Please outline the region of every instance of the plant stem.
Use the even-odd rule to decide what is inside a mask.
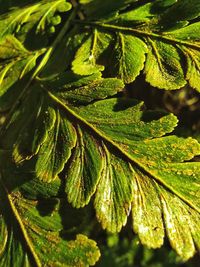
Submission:
[[[183,40],[172,38],[171,39],[170,35],[167,36],[168,33],[164,33],[160,32],[157,33],[153,32],[147,32],[142,30],[126,27],[109,24],[103,23],[94,22],[86,21],[74,20],[75,23],[87,26],[100,28],[117,31],[122,31],[128,33],[134,33],[134,34],[139,36],[155,38],[160,39],[166,42],[175,44],[184,45],[191,48],[195,49],[200,50],[200,46],[196,44],[188,42]]]

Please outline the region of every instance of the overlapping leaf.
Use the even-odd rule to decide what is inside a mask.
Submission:
[[[199,52],[200,54],[199,37],[200,26],[198,19],[200,12],[199,1],[161,1],[150,1],[144,4],[138,3],[131,4],[128,9],[124,9],[120,12],[118,7],[112,6],[118,13],[114,15],[108,7],[106,8],[107,18],[101,19],[95,17],[94,13],[88,13],[88,16],[81,26],[87,25],[86,36],[79,48],[72,63],[72,68],[75,73],[84,75],[89,74],[105,67],[106,71],[115,77],[122,78],[125,83],[129,83],[135,80],[142,70],[145,74],[147,82],[156,87],[169,90],[181,88],[188,82],[191,86],[200,92],[199,81]],[[82,6],[92,12],[96,4],[101,5],[98,1],[89,1],[91,2]],[[105,10],[98,8],[98,12],[103,18]],[[109,55],[106,60],[102,61],[105,55]],[[195,18],[198,21],[189,21]],[[129,4],[136,1],[128,1]],[[87,30],[89,26],[92,30]]]
[[[199,224],[200,218],[199,201],[200,167],[198,162],[192,162],[193,157],[200,154],[200,146],[194,139],[165,135],[171,133],[177,124],[177,117],[163,113],[146,111],[142,103],[131,99],[117,98],[105,99],[115,95],[123,90],[123,82],[115,78],[102,78],[100,71],[106,70],[106,76],[120,77],[126,83],[131,83],[143,69],[148,82],[160,88],[175,89],[182,87],[188,81],[191,86],[199,90],[199,1],[181,1],[169,0],[140,2],[135,0],[117,1],[82,0],[82,21],[63,39],[70,24],[66,22],[64,29],[50,48],[35,73],[22,89],[23,94],[19,93],[19,87],[10,94],[14,84],[32,70],[38,57],[46,50],[31,52],[24,47],[35,47],[27,36],[32,37],[32,32],[43,33],[61,21],[57,13],[70,10],[71,5],[63,0],[40,1],[20,9],[15,9],[0,17],[1,40],[0,45],[1,68],[0,77],[1,86],[0,97],[1,110],[6,111],[16,97],[20,95],[1,130],[0,137],[1,181],[0,185],[1,199],[1,218],[0,223],[1,231],[0,266],[20,265],[31,266],[87,266],[95,264],[99,257],[99,253],[95,243],[80,234],[75,241],[66,241],[62,236],[64,215],[59,206],[67,202],[66,197],[73,207],[85,207],[93,197],[97,217],[102,226],[112,232],[120,231],[130,213],[133,218],[133,229],[139,236],[142,243],[150,247],[156,248],[160,247],[166,234],[172,246],[183,259],[191,258],[200,246]],[[43,74],[36,77],[59,42],[60,59],[54,65],[55,53]],[[38,206],[43,206],[44,197],[48,200],[50,205],[56,201],[56,205],[48,215],[41,215]],[[65,61],[70,61],[61,55],[63,46],[70,58],[75,54],[71,71],[66,72]],[[32,38],[44,47],[44,43]],[[7,103],[9,94],[12,99]],[[187,6],[188,13],[183,12]],[[88,18],[84,22],[84,14]],[[51,75],[44,79],[45,74]]]
[[[60,23],[61,19],[58,13],[60,12],[64,12],[68,11],[71,7],[70,3],[69,3],[64,0],[53,0],[49,1],[43,0],[45,1],[41,1],[19,8],[21,9],[15,9],[10,11],[6,14],[0,15],[0,38],[8,34],[14,34],[18,36],[23,41],[26,37],[27,33],[32,30],[38,33],[43,32],[49,27],[51,31],[55,31],[54,26]]]
[[[71,227],[79,229],[80,222],[73,221],[79,217],[70,220],[70,210],[67,206],[62,194],[59,194],[60,182],[58,179],[50,185],[41,182],[35,178],[34,172],[30,171],[30,167],[25,166],[21,167],[15,165],[9,159],[9,152],[0,150],[0,166],[1,170],[0,185],[0,228],[1,234],[0,239],[1,243],[0,248],[0,266],[62,266],[93,266],[100,257],[100,253],[95,241],[88,239],[84,234],[76,234],[76,237],[66,239],[65,234]],[[19,191],[19,186],[21,189],[22,195]],[[30,181],[30,176],[33,179]]]
[[[10,104],[16,98],[17,92],[18,94],[22,91],[22,87],[17,90],[11,90],[12,86],[18,81],[28,74],[36,65],[36,61],[40,55],[44,53],[44,50],[32,51],[28,51],[15,37],[11,35],[7,35],[0,43],[0,58],[1,62],[0,69],[0,97],[1,95],[0,104],[0,110],[3,111],[7,109]]]
[[[63,0],[59,0],[55,1],[43,1],[32,3],[32,2],[25,6],[22,4],[23,8],[20,9],[14,8],[7,13],[0,16],[0,58],[1,62],[0,67],[0,93],[1,99],[0,101],[1,111],[7,111],[12,105],[20,94],[25,91],[27,84],[31,83],[38,71],[32,72],[33,76],[30,75],[30,72],[39,61],[39,56],[44,54],[44,61],[40,63],[46,62],[50,54],[54,50],[54,45],[49,47],[48,38],[47,27],[51,28],[60,23],[61,19],[58,14],[61,12],[66,12],[71,8],[71,4]],[[38,65],[40,70],[41,65]],[[14,3],[17,5],[20,3]],[[58,38],[63,38],[59,36]]]
[[[162,136],[172,131],[178,122],[175,116],[153,112],[143,111],[143,104],[133,100],[112,98],[95,102],[85,106],[79,106],[91,101],[81,101],[86,89],[87,96],[95,99],[96,91],[82,85],[92,77],[78,78],[72,74],[66,74],[74,78],[69,84],[61,85],[66,80],[62,77],[43,81],[41,87],[37,86],[24,100],[20,107],[15,111],[7,128],[2,136],[1,146],[4,150],[11,151],[14,161],[20,166],[30,161],[37,177],[44,182],[56,181],[60,172],[66,179],[66,192],[68,200],[75,207],[84,207],[95,194],[94,203],[97,217],[103,227],[113,232],[118,231],[126,224],[127,217],[132,211],[133,219],[133,230],[138,233],[142,243],[155,248],[162,246],[165,233],[165,229],[172,246],[183,259],[187,259],[195,253],[195,247],[200,246],[200,242],[198,234],[199,224],[199,183],[200,175],[198,163],[188,162],[196,155],[200,155],[200,145],[192,138],[185,139],[174,136]],[[33,104],[38,112],[34,113],[29,125],[36,123],[34,129],[44,129],[39,132],[32,130],[26,122],[26,103],[35,98],[46,100],[37,103],[40,107]],[[22,130],[24,134],[20,135],[20,130],[13,126],[22,124],[26,126]],[[180,208],[176,212],[176,207],[171,204],[175,201]],[[77,92],[82,93],[78,103]],[[41,126],[40,121],[49,121]],[[187,226],[187,231],[182,229],[183,225]],[[103,87],[99,86],[99,96]],[[56,91],[55,89],[56,79],[58,84]],[[117,84],[119,80],[112,80]],[[99,77],[101,85],[103,81]],[[72,99],[76,100],[74,105]]]
[[[100,100],[114,95],[118,93],[123,91],[124,85],[122,81],[116,78],[102,78],[100,71],[92,75],[84,76],[75,75],[72,71],[66,72],[62,74],[56,75],[48,81],[48,79],[42,79],[43,87],[54,92],[59,96],[63,98],[72,104],[75,105],[87,104],[96,100]]]

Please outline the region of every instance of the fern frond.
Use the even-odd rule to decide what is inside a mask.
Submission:
[[[84,6],[89,12],[87,20],[77,22],[81,24],[80,28],[86,27],[86,36],[76,54],[72,63],[73,71],[78,74],[86,75],[99,70],[99,64],[111,75],[122,79],[126,83],[132,82],[143,71],[147,81],[153,86],[163,89],[170,90],[178,89],[184,86],[188,82],[195,90],[200,91],[199,82],[199,50],[200,52],[199,37],[200,25],[198,20],[200,12],[199,1],[152,1],[143,5],[134,3],[126,10],[127,5],[125,4],[119,13],[119,7],[116,7],[117,13],[113,14],[110,9],[106,7],[107,16],[103,19],[104,11],[99,8],[100,2],[96,1],[92,1]],[[106,62],[101,60],[104,54],[108,55]],[[94,10],[98,10],[99,14],[102,18],[96,17]],[[127,4],[129,4],[136,1],[128,1]],[[115,7],[113,3],[112,8]]]
[[[2,137],[1,147],[5,150],[12,150],[13,159],[19,166],[29,160],[37,178],[45,182],[50,182],[56,179],[61,171],[66,180],[66,190],[68,201],[76,208],[82,207],[89,203],[91,197],[95,194],[95,206],[97,217],[103,227],[113,232],[118,231],[126,224],[127,218],[131,211],[133,215],[133,229],[138,233],[142,243],[154,248],[162,246],[164,235],[164,231],[166,227],[168,237],[173,247],[182,258],[187,259],[195,253],[195,246],[200,246],[198,235],[199,201],[199,162],[185,162],[200,154],[200,146],[197,141],[191,138],[185,139],[175,136],[162,136],[172,131],[177,124],[176,116],[142,110],[142,103],[132,100],[111,98],[107,100],[101,100],[85,106],[80,106],[81,101],[74,106],[72,99],[77,97],[77,90],[73,89],[68,95],[67,84],[62,89],[62,94],[57,90],[51,88],[49,79],[47,83],[43,81],[43,86],[34,88],[21,105],[23,109],[33,99],[45,99],[44,103],[48,106],[48,111],[40,112],[44,109],[41,103],[37,101],[39,106],[32,104],[37,111],[31,114],[33,118],[26,124],[28,111],[21,112],[21,107],[13,113],[10,124]],[[177,202],[180,207],[179,215],[174,211],[173,201]],[[185,230],[183,235],[182,221],[177,220],[177,216],[186,218],[184,224]],[[95,97],[96,93],[90,87],[87,94]],[[194,218],[189,216],[190,209],[193,214]],[[35,122],[34,131],[30,128]],[[84,86],[81,92],[84,96]],[[44,123],[43,130],[40,121]],[[50,121],[46,124],[46,117]],[[29,156],[26,155],[29,148]],[[68,166],[64,171],[64,165]],[[175,234],[172,230],[177,229]],[[25,128],[19,126],[23,124]],[[190,220],[190,224],[185,222]],[[75,80],[74,85],[78,82]]]
[[[173,134],[179,120],[176,116],[162,111],[147,110],[143,102],[127,97],[125,83],[131,83],[143,71],[147,82],[156,87],[169,90],[181,88],[188,82],[196,90],[200,90],[199,22],[200,8],[199,1],[158,0],[154,1],[121,0],[117,1],[81,0],[68,17],[68,11],[72,8],[71,4],[63,0],[39,1],[26,1],[22,4],[11,1],[2,7],[8,12],[0,14],[0,112],[4,113],[0,128],[0,260],[0,266],[44,266],[93,266],[99,258],[100,254],[95,242],[80,234],[69,242],[68,237],[72,230],[87,232],[80,227],[69,228],[65,221],[70,221],[68,202],[75,208],[84,207],[93,201],[97,219],[105,230],[118,233],[126,223],[128,216],[132,215],[132,229],[137,233],[142,244],[152,248],[160,248],[166,235],[174,249],[183,260],[189,260],[200,247],[200,197],[199,193],[200,179],[200,163],[192,159],[200,154],[200,145],[193,137],[183,138]],[[59,13],[63,13],[64,23],[60,25],[60,31],[49,39],[49,32],[54,32],[54,26],[62,21]]]

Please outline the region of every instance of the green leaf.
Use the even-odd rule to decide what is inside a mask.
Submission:
[[[193,228],[193,223],[200,219],[199,214],[195,214],[195,216],[190,216],[190,212],[185,204],[181,201],[172,195],[165,192],[161,191],[161,196],[162,196],[161,200],[163,208],[163,211],[165,222],[166,231],[172,247],[176,250],[179,255],[184,255],[184,259],[186,260],[194,254],[196,242],[198,239],[195,238],[196,233],[198,235],[195,228]],[[198,227],[197,223],[194,227]],[[174,242],[174,240],[178,240],[178,242]]]
[[[133,218],[133,229],[139,236],[142,243],[150,247],[157,248],[163,244],[165,228],[171,244],[179,255],[185,260],[191,257],[195,252],[195,247],[200,245],[197,231],[199,214],[199,162],[189,162],[194,156],[200,154],[200,146],[197,141],[191,138],[186,139],[175,136],[162,136],[173,131],[177,124],[177,119],[174,115],[152,112],[143,110],[143,104],[131,99],[118,99],[114,98],[98,101],[85,106],[72,106],[71,101],[67,102],[67,95],[60,100],[55,93],[47,92],[38,87],[41,94],[45,96],[46,102],[55,110],[56,120],[49,131],[35,156],[31,159],[25,158],[23,164],[32,163],[30,172],[34,172],[38,178],[44,182],[55,180],[61,171],[66,180],[65,189],[68,201],[78,208],[87,205],[93,195],[96,215],[102,226],[112,232],[120,231],[126,223],[128,215],[132,212]],[[177,219],[188,215],[191,210],[194,216],[190,218],[191,222],[187,224],[187,231],[178,236],[183,224]],[[176,211],[166,211],[166,207],[171,205],[171,196],[183,207]],[[20,168],[19,174],[25,167],[17,162],[16,163]],[[184,244],[185,240],[190,242],[185,250]],[[172,226],[177,230],[177,234],[173,235]],[[9,128],[5,132],[5,136],[9,135]],[[167,197],[163,203],[163,195]],[[74,83],[81,84],[81,80]],[[33,90],[34,95],[38,90]],[[188,220],[183,220],[185,225]],[[189,236],[195,236],[194,240]],[[10,182],[5,180],[6,184]]]
[[[184,0],[180,1],[176,1],[174,5],[172,6],[163,14],[162,18],[165,22],[167,20],[169,21],[170,19],[170,23],[173,23],[179,21],[186,21],[194,19],[200,16],[200,4],[198,0]]]
[[[157,191],[155,182],[149,177],[139,170],[137,170],[135,177],[135,182],[134,186],[133,199],[132,215],[133,219],[133,228],[135,232],[139,235],[141,242],[149,247],[155,248],[160,247],[163,243],[163,239],[165,234],[164,229],[162,214],[162,210],[159,195]]]
[[[98,72],[92,75],[82,77],[71,72],[66,72],[63,74],[57,75],[48,81],[48,78],[41,80],[46,89],[50,90],[60,97],[74,104],[74,105],[87,104],[95,100],[103,99],[107,97],[112,96],[123,90],[124,85],[122,81],[118,79],[114,78],[102,78],[100,73]]]
[[[9,266],[13,265],[18,266],[87,266],[94,265],[100,255],[99,251],[94,241],[81,234],[77,235],[75,240],[71,240],[69,241],[62,239],[60,235],[63,228],[61,218],[58,212],[55,208],[49,215],[41,216],[36,206],[40,205],[40,209],[44,209],[45,201],[36,201],[25,199],[21,195],[16,193],[8,194],[1,183],[0,189],[1,191],[1,203],[0,207],[1,213],[0,224],[1,238],[2,242],[1,243],[0,266]],[[53,204],[56,202],[49,199],[49,204]],[[59,203],[57,208],[59,211]]]
[[[96,54],[95,48],[96,50],[97,35],[96,31],[95,31],[93,36],[91,36],[88,38],[77,52],[75,58],[75,59],[72,64],[72,70],[74,70],[76,74],[83,75],[89,75],[104,70],[104,67],[100,65],[96,64],[95,59],[95,52]]]
[[[104,144],[104,149],[103,168],[101,172],[101,178],[98,184],[96,192],[95,199],[94,203],[98,220],[102,223],[102,227],[107,229],[112,232],[116,232],[120,231],[122,226],[126,224],[127,220],[127,216],[129,215],[131,208],[131,204],[133,196],[133,183],[134,171],[129,163],[118,157],[109,152]]]
[[[47,137],[48,133],[55,123],[55,117],[56,117],[54,109],[49,105],[48,100],[45,96],[40,93],[36,88],[34,92],[27,97],[24,102],[22,107],[15,111],[12,118],[7,125],[7,129],[8,133],[4,137],[3,148],[7,150],[13,149],[13,157],[15,161],[19,163],[26,159],[30,158],[34,155],[38,153],[40,146],[45,140]]]
[[[151,41],[150,39],[148,40],[149,46],[149,51],[147,55],[144,71],[146,75],[146,81],[150,83],[151,85],[155,86],[169,90],[170,89],[175,89],[183,87],[186,83],[184,76],[184,72],[181,65],[181,58],[179,54],[177,49],[172,45],[164,43],[157,41]]]
[[[61,20],[54,16],[59,12],[66,12],[71,8],[71,4],[63,0],[50,0],[52,1],[43,0],[23,7],[19,9],[15,9],[10,11],[6,14],[6,13],[0,16],[0,36],[1,38],[6,35],[10,34],[14,34],[18,36],[23,40],[26,38],[26,34],[34,28],[36,33],[43,32],[47,26],[53,26],[59,23]]]
[[[200,155],[200,144],[192,138],[182,138],[170,134],[177,125],[178,120],[173,114],[146,110],[142,102],[135,100],[116,97],[123,94],[123,82],[131,84],[143,70],[147,82],[156,87],[172,90],[183,87],[188,82],[194,88],[199,90],[199,3],[195,1],[158,0],[154,1],[138,1],[134,0],[118,1],[82,0],[69,17],[65,13],[70,10],[71,4],[63,0],[39,1],[12,1],[3,5],[0,18],[0,108],[5,114],[1,115],[0,142],[0,225],[1,231],[0,266],[87,266],[95,264],[100,254],[95,242],[80,234],[72,241],[67,240],[82,219],[73,218],[76,223],[69,228],[71,214],[67,202],[77,208],[84,207],[93,201],[97,219],[105,230],[118,233],[126,223],[129,215],[132,215],[132,228],[144,245],[154,248],[161,247],[166,234],[171,245],[184,261],[188,259],[200,248],[199,222],[200,217],[199,200],[200,171],[199,162],[192,161],[194,157]],[[59,12],[66,21],[60,25],[60,31],[56,37],[51,36],[61,19]],[[79,232],[89,232],[86,228]],[[9,7],[13,7],[5,14]]]
[[[63,113],[55,108],[54,104],[49,97],[42,92],[43,88],[44,87],[55,92],[55,88],[59,96],[71,103],[84,104],[92,101],[95,99],[102,99],[115,94],[123,88],[123,84],[120,80],[112,78],[103,79],[99,73],[98,74],[86,77],[81,77],[77,76],[72,73],[66,73],[63,75],[57,76],[52,79],[41,80],[42,84],[36,84],[24,99],[22,104],[17,107],[11,117],[2,136],[2,148],[5,150],[12,150],[12,156],[15,162],[19,164],[25,160],[30,159],[37,154],[39,155],[36,165],[35,164],[36,175],[46,181],[51,181],[55,179],[58,173],[60,173],[71,154],[71,149],[75,147],[77,138],[75,128],[68,122]]]
[[[199,49],[196,49],[192,47],[186,47],[182,45],[178,46],[182,51],[186,59],[187,65],[186,79],[191,87],[194,88],[199,91],[199,84],[200,64],[200,53]],[[190,40],[198,45],[199,41],[199,39],[200,23],[198,22],[193,24],[192,24],[184,28],[176,30],[172,32],[169,34],[173,36],[171,37],[179,38],[183,40]]]
[[[116,76],[122,79],[125,83],[129,83],[133,81],[139,74],[142,69],[143,69],[145,60],[145,54],[147,51],[146,44],[136,37],[130,35],[126,35],[119,33],[118,35],[118,39],[114,48],[111,60],[111,65],[113,66],[111,72],[113,76]]]
[[[76,134],[75,130],[65,117],[61,115],[59,111],[57,111],[55,124],[48,132],[47,139],[49,143],[45,142],[41,146],[38,160],[36,166],[36,173],[38,177],[45,181],[51,181],[55,179],[58,173],[60,173],[64,167],[65,164],[71,155],[71,149],[75,146],[76,142]]]
[[[71,163],[66,173],[66,191],[68,198],[69,202],[74,206],[78,208],[84,206],[89,202],[91,197],[94,193],[99,180],[102,168],[101,157],[101,152],[100,147],[96,140],[86,132],[82,133],[81,129],[78,126],[77,133],[77,143],[73,154],[71,158]]]
[[[0,58],[1,62],[0,69],[0,96],[2,97],[10,88],[17,81],[22,78],[33,69],[36,64],[36,61],[39,56],[44,52],[43,50],[35,51],[30,51],[26,50],[22,44],[13,36],[9,35],[0,41]]]
[[[93,17],[89,12],[85,21],[78,23],[82,32],[84,28],[87,39],[82,38],[82,42],[72,62],[73,70],[76,73],[84,74],[84,72],[78,72],[84,62],[89,68],[90,64],[81,57],[82,53],[86,48],[88,40],[92,40],[96,39],[95,46],[95,50],[99,53],[93,53],[92,59],[95,64],[99,63],[105,67],[105,72],[110,74],[114,77],[121,77],[125,83],[129,83],[133,82],[143,69],[147,82],[153,86],[163,89],[172,90],[182,88],[188,81],[191,87],[199,91],[199,53],[200,49],[199,42],[199,22],[192,19],[199,17],[199,3],[191,1],[158,1],[142,4],[137,2],[120,12],[119,6],[112,6],[117,11],[107,9],[107,17],[103,19],[104,10],[101,14],[101,19]],[[99,35],[103,40],[103,35],[110,36],[104,49],[100,48]],[[97,4],[98,6],[98,1],[91,1],[90,3],[82,5],[92,11],[92,5]],[[90,74],[97,71],[97,68],[90,69]],[[101,60],[105,55],[107,55],[107,60]],[[90,55],[87,51],[87,60]],[[78,62],[77,67],[74,62]],[[126,3],[123,4],[125,9]],[[185,60],[187,64],[185,67]]]

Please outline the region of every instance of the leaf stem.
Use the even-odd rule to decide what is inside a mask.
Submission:
[[[125,151],[117,144],[108,137],[103,134],[102,132],[97,129],[83,118],[80,116],[73,110],[65,104],[58,98],[55,95],[48,91],[44,88],[44,89],[51,98],[69,114],[81,123],[83,124],[91,130],[99,137],[100,137],[109,144],[116,149],[124,156],[135,165],[144,172],[149,175],[160,184],[175,194],[186,203],[195,210],[200,213],[200,209],[198,208],[189,201],[183,197],[180,193],[175,190],[174,189],[174,188],[163,181],[147,168],[141,164],[141,162],[135,158],[134,158]]]
[[[95,22],[86,21],[74,20],[75,23],[84,25],[86,26],[97,27],[110,30],[121,31],[131,33],[133,33],[139,36],[148,37],[154,38],[161,39],[169,43],[184,45],[190,47],[194,49],[200,50],[200,46],[199,45],[178,39],[174,39],[166,35],[168,34],[162,33],[148,32],[140,30],[127,27],[119,26],[110,24]]]
[[[3,189],[5,193],[6,198],[10,207],[12,211],[12,213],[16,220],[18,224],[23,235],[25,241],[30,253],[31,253],[32,258],[34,261],[34,265],[38,267],[42,267],[42,265],[35,251],[34,250],[33,245],[31,241],[28,236],[27,232],[21,219],[17,209],[16,208],[14,204],[11,196],[5,187],[1,178],[0,177],[0,181]]]

